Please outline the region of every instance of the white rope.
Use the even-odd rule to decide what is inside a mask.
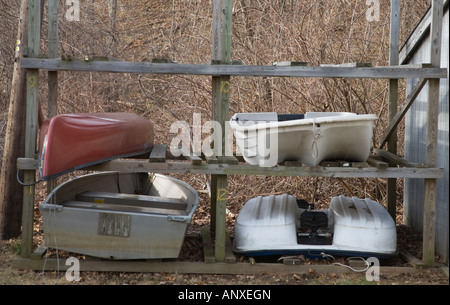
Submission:
[[[345,267],[355,272],[364,272],[368,270],[370,266],[370,265],[364,258],[360,257],[351,257],[349,258],[360,259],[365,262],[366,267],[364,269],[360,270],[354,268],[348,265],[343,264],[336,262],[333,263],[333,265],[336,265]],[[335,260],[335,258],[331,255],[330,255],[323,252],[321,254],[322,257],[328,257],[333,259],[334,262]]]
[[[320,137],[320,128],[316,127],[315,117],[314,119],[313,117],[313,133],[314,133],[312,145],[311,147],[312,155],[315,160],[315,165],[317,165],[318,157],[319,157],[318,146],[318,141]]]
[[[348,268],[353,271],[356,272],[364,272],[368,270],[370,266],[370,265],[364,258],[360,257],[351,257],[349,258],[360,259],[365,262],[366,267],[363,269],[359,270],[352,267],[351,266],[336,262],[335,263],[335,259],[332,255],[321,252],[320,256],[321,255],[324,258],[330,258],[334,261],[333,265],[342,266]],[[298,256],[283,256],[279,258],[278,261],[286,259],[294,259],[300,257]]]

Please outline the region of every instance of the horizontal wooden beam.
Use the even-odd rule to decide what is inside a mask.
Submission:
[[[261,66],[239,65],[184,64],[164,63],[131,62],[115,61],[90,61],[51,59],[34,58],[21,58],[21,68],[30,69],[39,69],[55,71],[75,71],[96,72],[154,74],[167,74],[200,75],[219,76],[223,75],[236,76],[279,77],[291,77],[346,78],[365,78],[388,79],[419,78],[447,78],[447,69],[424,67],[420,65],[389,66],[369,67],[342,67],[338,66],[332,67],[283,66]]]
[[[310,274],[312,271],[318,274],[330,274],[328,273],[341,274],[351,272],[350,269],[344,266],[320,264],[314,265],[305,264],[301,265],[287,265],[279,263],[257,263],[253,264],[247,263],[215,263],[193,262],[171,261],[166,262],[156,261],[121,261],[95,260],[82,259],[80,262],[80,271],[115,272],[136,272],[140,273],[145,272],[175,273],[186,274],[265,274],[269,273],[280,274]],[[49,259],[15,259],[12,264],[16,269],[23,270],[56,271],[66,271],[71,265],[66,265],[64,259],[47,258]],[[411,267],[400,267],[380,266],[380,274],[387,274],[409,273],[413,274],[423,272],[422,270]]]
[[[251,175],[274,176],[298,176],[305,177],[309,176],[320,177],[353,178],[431,178],[439,179],[444,177],[444,170],[441,168],[424,168],[424,164],[411,163],[397,157],[398,159],[403,160],[401,166],[409,166],[406,168],[358,167],[334,167],[320,166],[314,167],[302,166],[280,165],[273,167],[261,167],[247,164],[219,163],[209,163],[207,162],[195,163],[179,161],[171,162],[150,162],[146,160],[114,160],[84,168],[83,170],[94,171],[144,172],[165,173],[181,173],[204,174],[229,175]],[[29,170],[36,169],[35,164],[32,159],[21,158],[17,164],[19,170]]]
[[[177,162],[151,163],[147,161],[115,160],[104,163],[87,168],[87,170],[98,171],[142,172],[169,173],[215,174],[218,175],[251,175],[274,176],[301,176],[348,178],[353,178],[357,177],[362,178],[443,178],[444,174],[443,169],[437,168],[392,168],[380,169],[372,167],[361,168],[353,167],[314,167],[300,166],[302,167],[290,166],[262,167],[246,164],[210,164],[204,163],[196,165],[185,162]]]
[[[385,150],[379,149],[374,149],[374,152],[380,156],[386,159],[390,162],[399,166],[413,168],[427,168],[428,166],[427,164],[411,162],[404,159],[395,154],[392,153]]]

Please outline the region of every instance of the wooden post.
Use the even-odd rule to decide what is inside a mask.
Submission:
[[[221,54],[221,17],[222,5],[221,0],[213,0],[212,17],[212,64],[220,63],[222,57]],[[217,175],[211,175],[211,193],[210,230],[215,232],[216,224],[216,209],[217,187]],[[215,101],[219,99],[217,95],[220,93],[220,77],[212,77],[212,116],[215,121]]]
[[[423,230],[423,260],[426,265],[431,266],[435,264],[435,223],[436,201],[436,179],[425,179],[424,213]],[[431,167],[435,167],[437,163],[438,127],[439,104],[440,86],[440,80],[429,79],[427,122],[426,149],[426,163]],[[443,8],[442,0],[432,0],[432,15],[430,35],[431,35],[430,52],[430,61],[433,67],[440,67],[441,61],[441,51]]]
[[[58,58],[58,0],[49,0],[48,17],[48,52],[49,58]],[[57,113],[57,92],[58,76],[56,71],[49,71],[48,78],[49,91],[48,104],[48,114],[49,118],[55,116]]]
[[[213,0],[213,27],[212,38],[213,42],[212,51],[212,57],[213,63],[230,64],[231,60],[231,39],[232,17],[232,0],[224,0],[222,6],[222,0]],[[226,226],[227,181],[227,175],[212,175],[211,189],[211,229],[215,231],[215,255],[216,261],[221,262],[225,260]],[[212,78],[212,107],[213,111],[212,115],[213,121],[219,122],[222,130],[222,138],[221,152],[216,145],[214,150],[219,159],[224,161],[226,144],[225,133],[226,123],[229,119],[230,76],[216,76]]]
[[[33,69],[27,70],[27,94],[25,140],[25,158],[35,158],[36,152],[36,139],[38,124],[38,98],[39,70]],[[28,171],[24,172],[24,183],[30,186],[24,186],[24,194],[22,216],[22,240],[21,257],[30,257],[32,252],[33,240],[34,201],[35,188],[33,184],[35,181],[35,171]],[[28,31],[28,44],[27,53],[28,57],[35,57],[39,54],[40,48],[40,21],[41,17],[40,10],[40,0],[29,0],[28,4],[29,8]]]
[[[400,19],[400,0],[391,0],[390,42],[389,64],[392,66],[398,65],[399,61],[399,41]],[[398,97],[398,79],[389,79],[389,97],[388,118],[389,124],[392,124],[397,113]],[[387,179],[387,209],[389,213],[394,220],[396,219],[396,179]],[[388,140],[387,150],[393,154],[397,154],[397,131],[395,128]]]
[[[48,5],[48,52],[49,58],[58,58],[58,0],[49,0]],[[58,71],[48,71],[48,118],[51,118],[57,115],[57,107],[58,85]],[[49,192],[56,187],[56,180],[52,179],[47,182],[47,191]]]

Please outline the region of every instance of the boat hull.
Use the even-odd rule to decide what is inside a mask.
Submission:
[[[56,116],[44,122],[41,128],[39,138],[39,169],[42,180],[48,180],[74,170],[113,159],[148,153],[153,146],[154,134],[153,123],[132,113],[97,113],[93,114],[68,114]]]
[[[351,198],[343,196],[334,197],[328,210],[308,211],[312,213],[320,213],[327,217],[327,227],[315,232],[315,234],[323,236],[320,243],[313,240],[312,234],[305,232],[301,216],[306,210],[298,207],[296,200],[293,196],[285,195],[253,198],[246,203],[237,217],[235,228],[235,237],[233,248],[235,253],[243,255],[273,255],[302,254],[310,256],[319,256],[323,253],[338,255],[369,257],[373,256],[381,258],[396,255],[397,239],[395,223],[385,209],[378,203],[369,199]],[[303,240],[300,236],[306,236]]]
[[[368,159],[372,143],[374,121],[378,120],[376,115],[357,115],[353,113],[334,113],[330,112],[316,113],[310,112],[305,115],[304,119],[291,120],[278,122],[276,113],[255,113],[252,121],[252,114],[235,114],[230,121],[236,139],[236,143],[246,162],[264,167],[270,167],[285,161],[298,161],[309,166],[316,166],[325,160],[343,160],[357,162],[363,162]]]
[[[42,214],[46,247],[58,249],[80,254],[109,259],[155,259],[178,258],[187,228],[198,205],[199,199],[197,192],[189,185],[179,180],[159,174],[107,172],[103,173],[86,175],[67,181],[56,188],[39,207]]]

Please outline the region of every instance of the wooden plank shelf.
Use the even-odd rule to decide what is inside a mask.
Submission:
[[[132,62],[118,61],[104,61],[102,60],[94,61],[33,58],[22,57],[21,60],[21,68],[30,69],[39,69],[53,71],[74,71],[97,72],[122,73],[195,75],[218,76],[276,77],[304,77],[327,78],[357,78],[390,79],[419,78],[432,79],[447,78],[447,69],[428,67],[421,65],[380,66],[374,67],[340,66],[339,65],[327,66],[303,66],[299,65],[291,66],[264,66],[219,64],[215,65],[207,64],[185,64],[163,63]]]
[[[281,263],[235,262],[237,263],[217,262],[195,262],[172,260],[165,261],[157,260],[138,260],[132,261],[102,260],[87,257],[84,259],[80,259],[80,271],[103,272],[135,272],[139,273],[146,272],[172,273],[195,274],[229,274],[234,275],[238,274],[247,275],[253,274],[253,275],[270,273],[279,274],[309,274],[314,271],[317,274],[342,274],[351,272],[348,267],[331,264],[318,264],[314,265],[306,264],[295,264],[289,265]],[[71,266],[65,264],[65,258],[48,258],[42,259],[16,258],[13,262],[13,266],[20,270],[53,271],[65,271]],[[406,267],[380,266],[380,274],[390,274],[407,273],[414,274],[424,272],[419,269],[414,267]]]
[[[380,160],[378,156],[372,156],[365,162],[351,162],[343,160],[325,161],[318,166],[306,166],[296,161],[287,161],[272,167],[261,167],[243,162],[242,156],[218,157],[199,157],[194,155],[174,157],[163,149],[167,145],[155,145],[150,154],[150,159],[117,159],[84,168],[84,170],[93,171],[145,172],[162,173],[180,173],[226,175],[247,175],[317,177],[356,178],[414,178],[439,179],[444,177],[444,170],[440,168],[432,168],[419,164],[409,162],[395,155],[383,150],[375,149],[376,154],[388,161]],[[37,160],[29,158],[19,158],[17,164],[19,170],[37,170]],[[396,165],[390,167],[390,163]],[[156,158],[151,157],[157,154]],[[157,152],[154,155],[153,150]]]
[[[444,170],[440,168],[404,168],[392,167],[381,169],[374,167],[330,167],[318,166],[314,167],[304,166],[289,166],[279,165],[272,167],[261,167],[244,163],[236,164],[221,163],[213,164],[208,164],[206,161],[199,164],[193,164],[186,162],[178,161],[159,163],[137,160],[114,160],[86,168],[87,170],[96,171],[144,172],[165,173],[181,173],[202,174],[225,175],[252,175],[275,176],[329,177],[342,178],[427,178],[434,179],[443,178],[444,174]]]

